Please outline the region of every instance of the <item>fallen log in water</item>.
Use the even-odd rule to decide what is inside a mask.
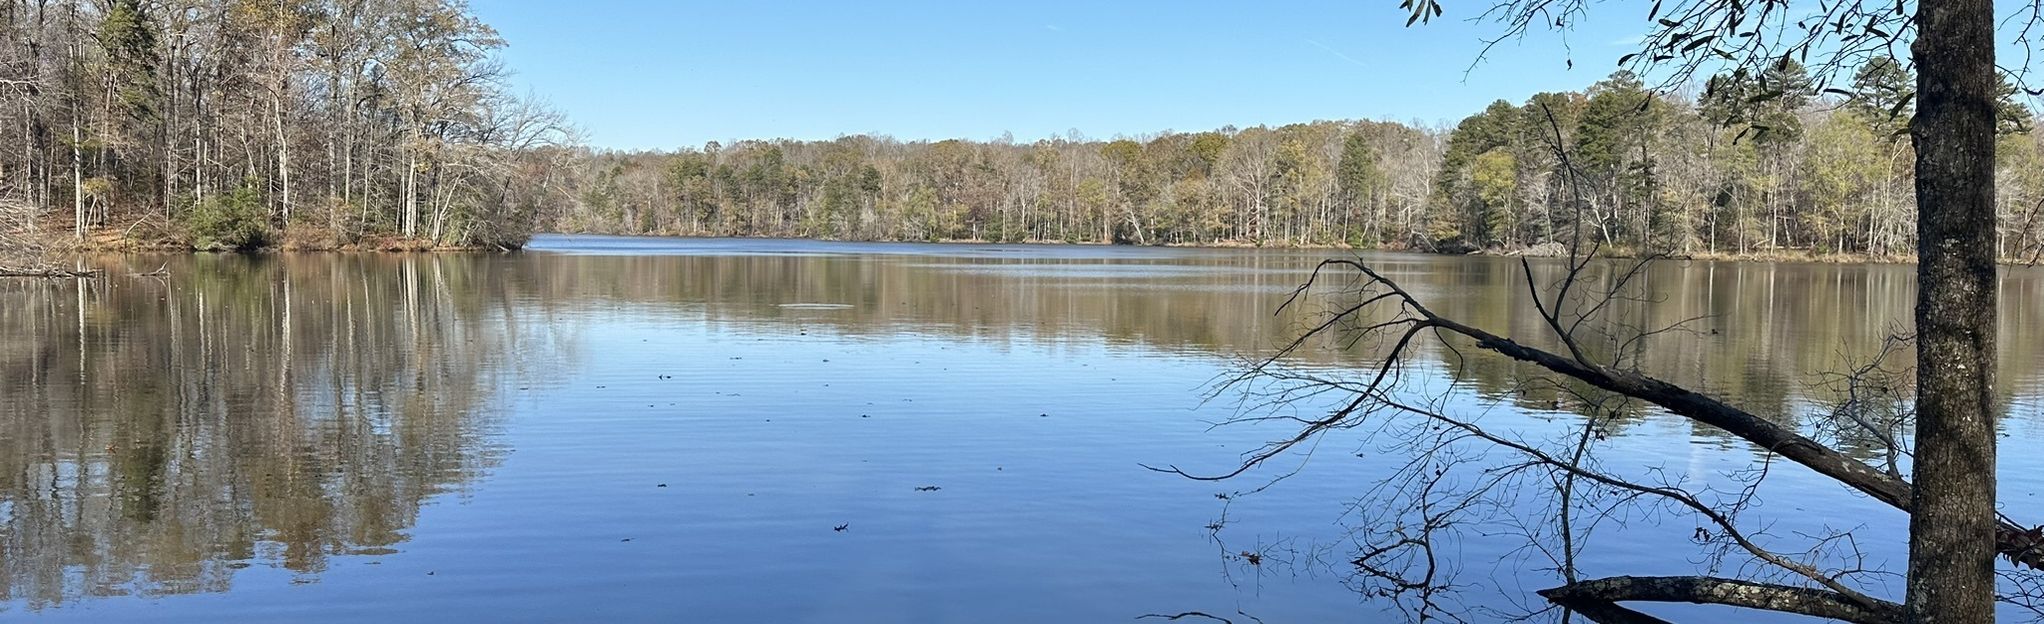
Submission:
[[[95,278],[101,276],[103,272],[97,269],[76,270],[45,267],[20,267],[0,266],[0,277],[18,277],[64,279],[82,279]]]

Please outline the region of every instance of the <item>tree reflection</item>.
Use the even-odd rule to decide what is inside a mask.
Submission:
[[[800,322],[853,335],[928,332],[998,341],[1050,343],[1084,338],[1210,357],[1244,357],[1268,353],[1300,335],[1319,310],[1276,308],[1289,291],[1305,280],[1315,262],[1336,253],[1231,251],[1129,259],[987,258],[901,256],[534,256],[531,277],[543,306],[572,306],[591,299],[638,306],[649,313],[725,322]],[[1640,329],[1683,324],[1689,331],[1660,333],[1639,341],[1614,340],[1599,349],[1625,349],[1628,359],[1668,381],[1736,399],[1753,412],[1795,419],[1845,398],[1824,376],[1868,362],[1889,335],[1907,332],[1914,289],[1914,268],[1906,265],[1676,262],[1656,263],[1639,281],[1640,293],[1595,314],[1585,335],[1628,336]],[[1516,259],[1384,255],[1370,261],[1445,315],[1507,335],[1532,337],[1543,348],[1544,323],[1526,298]],[[1999,388],[2007,398],[2036,391],[2039,353],[2019,347],[2044,338],[2044,308],[2020,304],[2044,299],[2044,272],[2012,269],[2003,277],[2002,370],[2011,372]],[[1526,387],[1527,365],[1493,357],[1465,358],[1431,345],[1422,355],[1438,364],[1454,361],[1479,393],[1532,409],[1570,411],[1577,407],[1554,388]],[[1373,355],[1323,337],[1291,355],[1301,365],[1354,366]],[[1591,289],[1610,285],[1620,264],[1603,264],[1584,275]],[[782,307],[790,303],[850,304],[848,308],[825,310]],[[1535,265],[1552,280],[1559,265]],[[1646,416],[1636,404],[1628,418]]]
[[[429,497],[474,483],[504,454],[492,441],[497,399],[509,373],[529,365],[547,344],[519,321],[498,275],[473,259],[450,257],[292,257],[261,259],[203,256],[172,261],[172,277],[63,282],[0,282],[0,560],[0,598],[35,609],[85,596],[154,595],[227,590],[234,569],[258,562],[314,576],[337,554],[388,552],[402,543]]]
[[[226,591],[238,567],[269,564],[312,578],[339,555],[400,550],[430,499],[477,483],[506,453],[498,439],[507,393],[576,359],[574,340],[561,329],[625,314],[746,331],[832,331],[854,340],[891,340],[910,335],[1016,344],[1105,344],[1209,361],[1265,353],[1299,335],[1314,310],[1274,308],[1326,253],[1194,252],[1115,258],[773,255],[670,256],[448,255],[195,256],[104,261],[111,277],[94,282],[0,281],[0,600],[34,609],[83,597]],[[1726,397],[1769,417],[1805,418],[1816,405],[1841,402],[1819,373],[1851,370],[1908,320],[1914,273],[1905,266],[1664,263],[1643,278],[1651,295],[1618,302],[1594,318],[1607,327],[1658,327],[1697,317],[1696,331],[1656,335],[1643,344],[1602,343],[1668,380]],[[1373,261],[1444,314],[1517,337],[1545,334],[1510,260],[1385,255]],[[2003,278],[2003,393],[2034,394],[2037,332],[2044,274],[2016,269]],[[1463,366],[1471,389],[1529,411],[1587,411],[1567,389],[1526,384],[1530,371],[1501,358],[1464,357],[1435,344],[1418,355],[1431,366]],[[1294,353],[1298,365],[1348,369],[1372,355],[1328,339]],[[1650,414],[1631,404],[1612,418],[1616,435]],[[168,278],[127,276],[168,264]],[[1877,454],[1880,444],[1847,445],[1853,453]],[[822,309],[786,304],[843,304]]]

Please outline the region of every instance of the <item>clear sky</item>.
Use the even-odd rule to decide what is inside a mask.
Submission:
[[[1582,88],[1606,76],[1645,28],[1646,2],[1594,3],[1600,19],[1564,37],[1546,31],[1501,45],[1472,69],[1492,24],[1470,24],[1468,12],[1490,3],[1443,1],[1447,14],[1433,24],[1404,28],[1406,14],[1390,0],[1320,2],[981,2],[821,2],[606,0],[473,0],[473,9],[510,42],[504,54],[520,89],[536,93],[567,113],[594,146],[623,149],[665,149],[757,138],[826,139],[846,134],[873,133],[904,139],[993,139],[1008,131],[1021,142],[1077,131],[1095,138],[1355,117],[1450,124],[1499,98],[1517,102],[1538,91]]]

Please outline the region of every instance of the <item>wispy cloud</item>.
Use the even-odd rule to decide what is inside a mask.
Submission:
[[[1617,39],[1610,41],[1608,45],[1616,47],[1624,47],[1637,46],[1644,42],[1646,36],[1642,35],[1633,35],[1633,36]]]
[[[1055,24],[1044,24],[1043,28],[1050,31],[1058,32],[1062,32],[1063,30],[1061,27]]]
[[[1370,67],[1370,64],[1366,62],[1353,57],[1313,39],[1306,39],[1305,42],[1311,45],[1329,53],[1345,61],[1360,67]]]

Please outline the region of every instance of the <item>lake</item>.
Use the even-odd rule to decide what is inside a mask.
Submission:
[[[1129,622],[1149,613],[1247,613],[1268,622],[1368,622],[1401,616],[1350,566],[1360,496],[1401,461],[1361,433],[1344,430],[1233,481],[1203,482],[1144,469],[1144,464],[1223,473],[1260,444],[1296,431],[1282,422],[1216,427],[1212,423],[1255,412],[1252,401],[1215,385],[1299,334],[1313,308],[1277,308],[1320,260],[1342,252],[548,236],[515,254],[98,257],[110,277],[93,281],[0,280],[0,606],[10,621],[268,621]],[[1611,327],[1696,323],[1633,345],[1640,368],[1772,417],[1804,419],[1829,399],[1821,373],[1847,369],[1909,323],[1915,277],[1908,266],[1664,262],[1644,277],[1652,296],[1618,305],[1600,321]],[[2001,324],[2005,512],[2044,522],[2036,444],[2044,270],[2008,269]],[[1383,254],[1365,256],[1448,317],[1538,343],[1541,329],[1514,259]],[[1790,465],[1775,465],[1756,508],[1776,540],[1827,529],[1855,529],[1869,565],[1900,568],[1906,517]],[[1720,484],[1761,456],[1750,447],[1661,413],[1633,408],[1599,453],[1612,469]],[[1518,388],[1521,366],[1428,346],[1414,368],[1422,377],[1464,366],[1453,402],[1488,412],[1485,422],[1534,437],[1566,435],[1582,417],[1568,404]],[[1511,537],[1470,530],[1442,551],[1476,620],[1538,602],[1530,590],[1556,585],[1553,569]],[[1689,537],[1695,521],[1649,514],[1616,519],[1587,542],[1579,564],[1592,575],[1696,573],[1712,564]],[[1338,374],[1371,366],[1368,349],[1317,340],[1291,360],[1302,369]],[[1724,614],[1702,607],[1652,607],[1665,615]],[[1892,598],[1901,580],[1866,582]]]

